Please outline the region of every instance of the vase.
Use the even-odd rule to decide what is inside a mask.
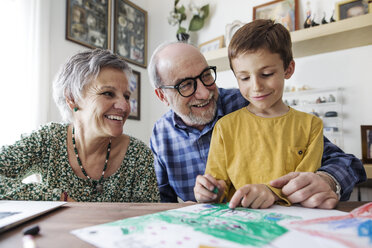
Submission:
[[[177,34],[176,36],[178,41],[181,41],[187,43],[190,36],[188,33],[177,33]]]

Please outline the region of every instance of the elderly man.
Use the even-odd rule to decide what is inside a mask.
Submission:
[[[150,79],[157,97],[171,109],[155,123],[150,142],[150,146],[155,156],[155,168],[162,202],[177,202],[177,197],[185,201],[195,201],[193,189],[197,175],[203,175],[205,170],[213,127],[219,118],[249,104],[240,94],[239,89],[224,89],[216,87],[216,67],[208,65],[207,61],[197,48],[189,44],[177,42],[163,43],[154,51],[148,69]],[[321,167],[316,173],[302,172],[292,172],[271,182],[272,186],[280,188],[292,203],[299,203],[306,207],[334,208],[340,199],[345,201],[349,198],[355,184],[367,180],[362,163],[352,155],[346,154],[324,137],[324,150]]]

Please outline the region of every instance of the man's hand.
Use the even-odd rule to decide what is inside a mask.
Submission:
[[[194,194],[197,201],[197,202],[206,203],[210,203],[212,202],[217,203],[223,194],[226,188],[226,183],[222,180],[217,180],[212,176],[208,174],[204,175],[205,176],[199,175],[197,176],[196,181],[194,188]]]
[[[303,207],[314,208],[333,209],[337,204],[339,200],[335,192],[334,192],[331,187],[334,186],[329,184],[332,182],[323,177],[329,177],[323,174],[321,175],[310,172],[291,172],[281,177],[270,182],[270,185],[276,188],[281,188],[283,193],[288,199],[292,203],[300,203]]]
[[[233,209],[240,205],[244,207],[250,207],[254,209],[262,208],[267,208],[274,204],[274,202],[280,198],[274,194],[270,189],[270,188],[263,184],[247,184],[236,191],[233,196],[229,204],[229,208]]]

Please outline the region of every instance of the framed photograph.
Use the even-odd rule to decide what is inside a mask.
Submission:
[[[203,43],[199,45],[200,52],[202,53],[210,51],[216,50],[223,47],[224,43],[224,37],[223,35],[209,41]]]
[[[90,1],[76,0],[67,0],[66,17],[66,39],[90,48],[95,48],[110,49],[111,39],[110,41],[111,35],[110,33],[111,29],[111,0]]]
[[[372,125],[362,125],[361,128],[361,133],[362,151],[362,157],[363,163],[368,163],[372,164]]]
[[[278,23],[280,23],[286,27],[290,32],[299,29],[298,20],[298,0],[277,0],[273,1],[257,6],[253,7],[253,20],[260,19],[271,19]]]
[[[367,14],[369,11],[368,3],[364,0],[348,0],[344,1],[338,2],[336,4],[336,9],[338,20],[340,20],[350,18],[356,16]]]
[[[129,119],[140,120],[140,112],[141,100],[140,96],[141,88],[141,76],[140,72],[133,70],[132,71],[132,76],[129,83],[131,94],[130,100],[131,112],[128,118]]]
[[[114,52],[121,56],[129,62],[145,68],[146,68],[147,64],[147,12],[129,1],[125,0],[117,0],[115,1],[114,34]]]

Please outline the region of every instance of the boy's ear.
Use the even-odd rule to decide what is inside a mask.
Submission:
[[[161,101],[167,106],[169,106],[169,102],[162,89],[157,88],[156,90],[155,88],[155,93],[159,99]]]
[[[285,72],[285,79],[290,79],[293,74],[295,70],[295,63],[293,59],[289,64]]]

